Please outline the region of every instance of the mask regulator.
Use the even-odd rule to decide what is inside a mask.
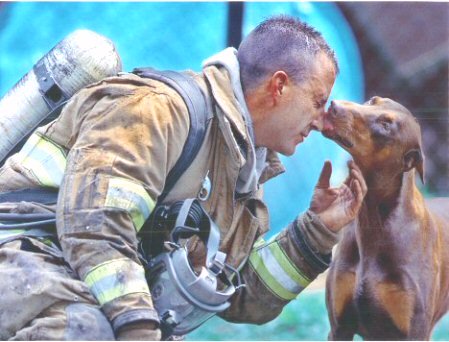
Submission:
[[[170,240],[164,243],[165,251],[150,259],[148,265],[148,281],[154,305],[159,315],[163,339],[173,335],[183,335],[193,330],[217,313],[226,310],[230,305],[229,300],[238,288],[242,286],[239,274],[235,269],[225,263],[226,254],[218,250],[220,238],[220,232],[218,227],[204,210],[197,199],[189,199],[182,201],[176,202],[170,206],[160,205],[155,210],[153,220],[155,225],[167,224],[171,226]],[[207,248],[207,252],[205,264],[198,272],[193,269],[186,246],[180,246],[180,239],[187,239],[195,235],[199,236]],[[232,275],[236,274],[237,287],[232,282],[225,270]]]

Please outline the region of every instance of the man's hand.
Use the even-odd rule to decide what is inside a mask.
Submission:
[[[330,179],[332,172],[332,165],[330,161],[326,161],[321,172],[318,182],[315,188],[310,207],[311,211],[318,215],[325,226],[336,233],[338,231],[352,221],[357,215],[361,207],[364,197],[367,192],[367,187],[361,171],[352,159],[348,164],[349,174],[344,183],[339,188],[330,188]]]

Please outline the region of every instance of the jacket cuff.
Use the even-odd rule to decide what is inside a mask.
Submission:
[[[340,233],[331,231],[321,220],[318,215],[308,209],[298,220],[301,223],[300,228],[310,246],[319,253],[326,255],[332,252],[332,248],[338,243],[340,237]]]
[[[289,228],[292,234],[294,243],[298,249],[312,268],[319,273],[324,272],[330,265],[332,254],[332,248],[338,241],[338,234],[331,231],[319,220],[318,216],[309,210],[304,214],[299,216]]]
[[[155,322],[158,326],[160,323],[159,318],[156,310],[152,309],[138,309],[136,310],[127,311],[115,317],[112,323],[112,327],[115,333],[116,333],[124,326],[131,323],[147,321],[148,322]]]
[[[116,333],[125,325],[137,322],[148,321],[155,322],[158,326],[160,322],[157,312],[153,306],[150,294],[134,293],[123,296],[103,305],[102,308],[103,311],[110,321],[115,333]]]
[[[103,311],[113,326],[116,333],[122,326],[133,322],[148,321],[159,322],[157,314],[153,306],[152,300],[145,275],[145,271],[143,267],[132,260],[127,258],[120,258],[106,261],[96,266],[90,270],[84,278],[84,280],[102,308]]]

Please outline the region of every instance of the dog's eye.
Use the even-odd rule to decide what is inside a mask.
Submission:
[[[378,120],[378,124],[380,124],[383,129],[387,131],[390,130],[392,124],[392,120],[388,118],[384,117]]]

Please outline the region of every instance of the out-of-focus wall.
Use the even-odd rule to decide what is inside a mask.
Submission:
[[[448,165],[449,151],[448,136],[449,120],[448,103],[449,25],[449,2],[341,2],[337,4],[350,24],[356,37],[362,57],[365,80],[366,98],[376,95],[393,98],[406,106],[418,119],[422,128],[425,158],[426,190],[429,195],[449,195],[449,174]]]

